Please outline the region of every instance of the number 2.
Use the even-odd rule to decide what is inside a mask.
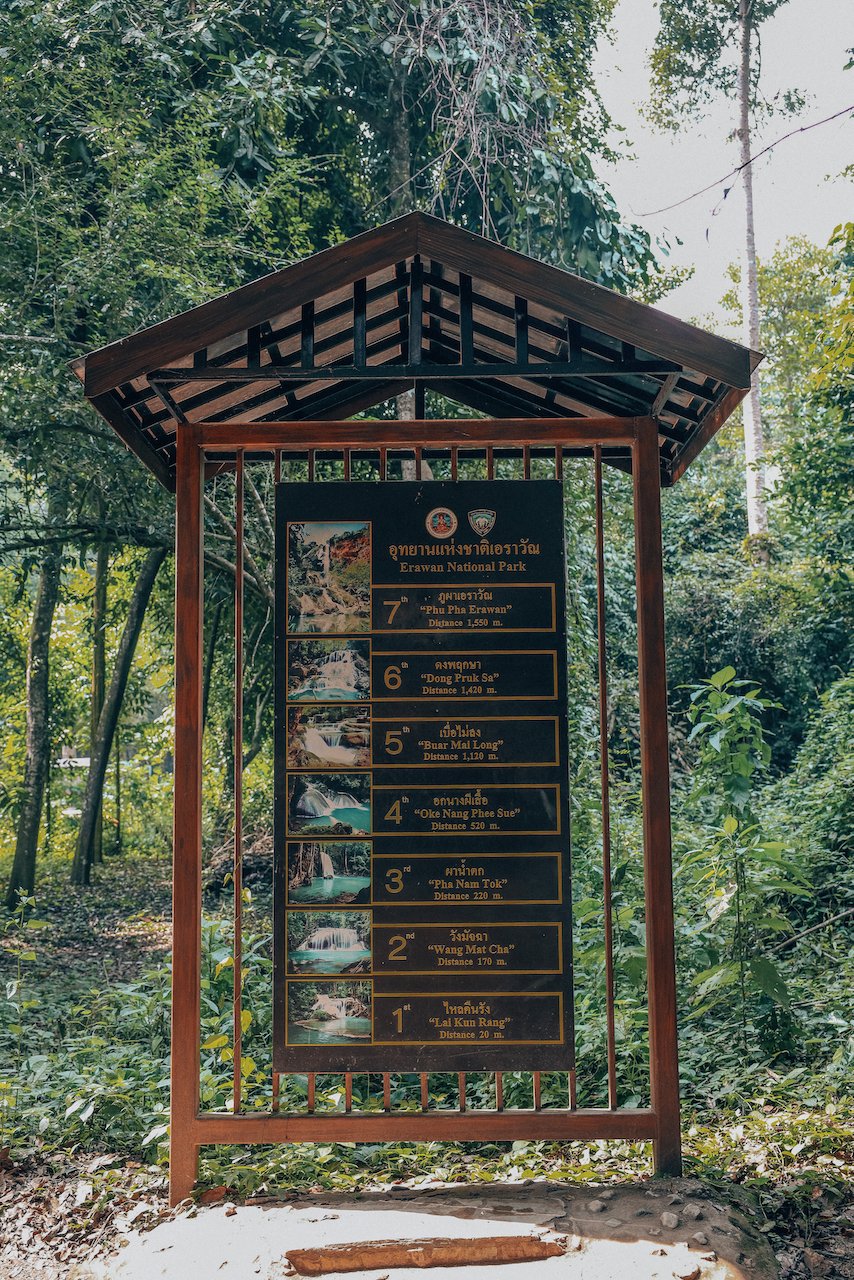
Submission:
[[[401,935],[393,935],[389,940],[389,949],[388,959],[394,961],[405,961],[406,939]]]

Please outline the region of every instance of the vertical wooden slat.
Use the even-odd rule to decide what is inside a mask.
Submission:
[[[529,355],[528,301],[525,297],[516,296],[514,304],[515,344],[516,363],[524,365],[528,363]]]
[[[199,1108],[200,1076],[201,852],[202,750],[203,540],[203,464],[196,428],[186,424],[177,430],[176,491],[175,711],[173,899],[170,1184],[170,1199],[173,1205],[190,1195],[197,1176],[198,1150],[192,1128]]]
[[[244,598],[244,455],[242,450],[237,452],[235,486],[235,545],[233,714],[234,798],[233,905],[234,939],[233,972],[233,1110],[236,1115],[240,1111],[242,1098],[242,860],[243,824],[243,632]]]
[[[647,948],[651,1099],[657,1125],[654,1155],[656,1172],[677,1176],[681,1173],[681,1153],[669,784],[669,758],[660,499],[660,463],[657,427],[653,419],[638,420],[633,463],[640,709],[641,773],[643,808],[644,865]]]
[[[272,1090],[271,1111],[276,1114],[280,1108],[280,1094],[281,1076],[279,1072],[274,1071],[272,1074]]]
[[[608,731],[608,704],[604,556],[604,528],[601,445],[594,448],[597,596],[598,687],[599,704],[600,776],[602,825],[603,899],[605,945],[606,1012],[607,1026],[608,1097],[610,1109],[617,1108],[613,944],[613,922],[611,865],[609,766]]]
[[[349,481],[351,478],[351,451],[349,448],[343,450],[343,475],[344,481]]]
[[[494,453],[492,445],[486,447],[486,465],[487,479],[490,480],[494,479]]]
[[[418,481],[422,480],[423,476],[423,449],[419,446],[414,449],[415,459],[415,476]]]
[[[582,358],[581,325],[578,322],[571,319],[567,321],[567,356],[568,362],[580,362]]]
[[[474,363],[473,305],[472,298],[472,277],[465,273],[461,273],[459,279],[460,333],[460,363],[465,365]]]
[[[261,333],[260,326],[256,325],[250,327],[247,331],[247,367],[251,369],[260,367],[261,361]]]
[[[315,312],[314,301],[303,304],[301,311],[301,368],[312,368],[314,361],[315,319]]]
[[[452,445],[450,454],[451,460],[451,479],[455,482],[458,478],[458,448]]]
[[[311,448],[308,452],[307,463],[307,478],[308,482],[313,482],[315,477],[315,451]]]
[[[466,1111],[466,1072],[458,1072],[458,1109],[461,1114]]]
[[[523,478],[527,480],[531,479],[531,461],[530,446],[525,445],[523,449]]]
[[[496,1107],[496,1111],[501,1112],[504,1110],[503,1079],[503,1073],[499,1071],[495,1073],[495,1085]]]
[[[307,1078],[307,1111],[312,1114],[315,1110],[316,1077],[315,1073],[308,1073]]]
[[[391,1111],[391,1096],[390,1073],[385,1072],[382,1074],[383,1090],[383,1107],[384,1111]]]
[[[353,288],[353,307],[354,311],[353,324],[354,362],[355,368],[363,367],[367,362],[366,343],[366,280],[362,278],[355,280]]]
[[[541,1110],[541,1074],[538,1070],[533,1073],[533,1102],[534,1110],[538,1111]]]
[[[559,481],[563,479],[563,449],[559,445],[555,450],[555,479]]]
[[[277,485],[281,482],[282,476],[282,449],[276,449],[274,457],[274,481]]]
[[[421,1106],[422,1111],[427,1111],[429,1108],[429,1079],[427,1073],[420,1073],[420,1084]]]
[[[353,1076],[350,1071],[345,1074],[345,1113],[349,1114],[352,1110],[353,1084]]]
[[[573,1067],[568,1074],[568,1090],[569,1106],[570,1110],[577,1110],[577,1081],[576,1072]]]
[[[414,254],[410,274],[409,303],[408,348],[408,361],[410,365],[418,365],[422,362],[423,320],[423,271],[420,255]]]

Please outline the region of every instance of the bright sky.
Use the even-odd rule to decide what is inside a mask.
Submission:
[[[717,325],[722,324],[719,300],[728,287],[725,268],[740,255],[743,239],[744,209],[741,185],[737,183],[721,205],[723,186],[665,213],[650,213],[681,199],[730,171],[738,162],[738,140],[726,140],[734,125],[735,103],[719,100],[703,123],[685,125],[678,134],[658,133],[645,126],[636,109],[648,96],[647,55],[657,28],[656,0],[619,0],[614,22],[614,38],[600,48],[594,70],[604,101],[615,121],[623,125],[635,160],[627,158],[601,176],[607,179],[623,216],[637,221],[654,236],[665,234],[672,243],[671,262],[680,265],[695,263],[695,277],[662,300],[662,309],[690,321],[715,316]],[[837,175],[854,161],[854,120],[847,116],[788,140],[753,166],[757,248],[761,258],[770,254],[778,242],[796,233],[823,244],[838,223],[854,219],[852,184]],[[801,117],[775,116],[753,135],[753,154],[792,128],[818,120],[854,103],[854,71],[843,71],[847,50],[854,42],[854,24],[849,0],[791,0],[762,26],[762,91],[768,99],[781,90],[797,88],[810,97]]]
[[[309,522],[304,524],[304,535],[305,541],[315,543],[319,545],[325,543],[331,538],[349,533],[355,533],[365,529],[364,521],[357,522],[336,522],[332,523],[316,522]]]

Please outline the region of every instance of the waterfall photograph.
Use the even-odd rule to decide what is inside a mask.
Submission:
[[[369,973],[371,968],[371,916],[369,911],[346,910],[331,911],[287,911],[287,970],[289,974],[342,974]]]
[[[370,739],[370,711],[368,706],[345,706],[292,707],[288,709],[287,764],[290,769],[343,766],[362,768],[369,767],[371,762]]]
[[[370,695],[370,649],[368,640],[306,640],[289,641],[287,647],[287,698],[289,702],[314,701],[344,702],[367,700]]]
[[[353,1040],[369,1040],[371,1035],[371,983],[367,981],[325,981],[315,982],[302,980],[287,982],[287,1044],[346,1044]]]
[[[288,525],[287,579],[288,583],[288,631],[292,633],[356,633],[369,631],[371,624],[371,542],[369,521],[350,522],[299,522]]]
[[[292,841],[287,844],[287,899],[289,904],[316,904],[335,905],[370,901],[371,869],[370,846],[366,842],[340,841]]]
[[[309,831],[315,834],[362,835],[369,834],[371,829],[370,773],[342,774],[325,773],[318,774],[292,775],[289,780],[288,793],[288,833],[294,835]]]

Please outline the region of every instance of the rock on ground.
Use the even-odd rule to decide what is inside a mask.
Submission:
[[[547,1183],[420,1191],[401,1188],[355,1196],[325,1194],[300,1197],[290,1202],[259,1205],[220,1204],[190,1209],[144,1234],[132,1227],[117,1258],[76,1268],[68,1280],[192,1280],[201,1276],[240,1280],[283,1280],[292,1274],[284,1256],[287,1250],[369,1240],[490,1237],[537,1233],[548,1239],[564,1238],[568,1246],[565,1255],[532,1262],[430,1268],[422,1273],[433,1280],[458,1280],[466,1270],[481,1277],[506,1275],[507,1280],[777,1280],[779,1272],[766,1239],[730,1206],[717,1201],[700,1184],[685,1181],[636,1184],[600,1190],[598,1201],[594,1189]],[[411,1267],[354,1272],[365,1280],[411,1280],[417,1273]]]

